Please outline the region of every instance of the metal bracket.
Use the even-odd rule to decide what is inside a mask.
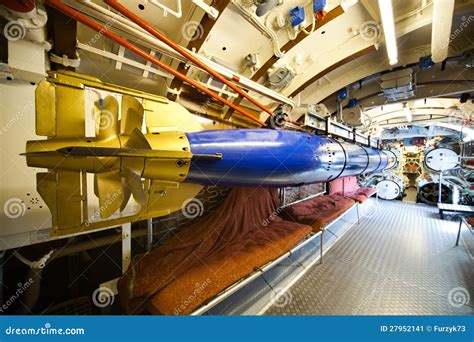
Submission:
[[[127,223],[122,225],[122,273],[125,273],[129,267],[131,262],[131,223]]]

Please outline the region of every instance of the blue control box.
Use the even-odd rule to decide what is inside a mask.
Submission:
[[[300,6],[296,6],[290,10],[290,14],[291,26],[294,27],[295,27],[299,25],[305,20],[305,13],[304,8]]]

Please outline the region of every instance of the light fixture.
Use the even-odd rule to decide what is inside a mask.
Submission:
[[[433,2],[433,15],[432,28],[431,47],[432,61],[436,63],[444,61],[448,56],[448,50],[451,37],[451,31],[455,0],[438,0]]]
[[[404,103],[404,108],[403,108],[405,116],[406,116],[407,122],[412,122],[413,118],[412,110],[410,108],[407,103]]]
[[[392,0],[378,0],[379,7],[382,23],[384,34],[386,47],[390,65],[394,65],[398,63],[398,54],[396,38],[395,31],[394,18],[392,4]]]

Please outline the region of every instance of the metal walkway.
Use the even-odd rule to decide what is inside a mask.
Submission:
[[[463,246],[454,247],[458,223],[440,220],[436,208],[423,205],[396,201],[392,202],[379,201],[378,209],[374,214],[361,220],[360,225],[354,227],[341,238],[331,250],[324,256],[322,264],[316,264],[284,294],[286,301],[277,301],[264,313],[268,315],[424,315],[461,314],[474,315],[474,266],[470,261]]]

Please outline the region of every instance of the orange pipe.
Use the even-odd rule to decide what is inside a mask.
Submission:
[[[235,110],[244,116],[261,125],[262,126],[266,126],[264,122],[256,118],[239,107],[210,90],[206,88],[197,82],[160,61],[135,45],[122,38],[116,34],[110,31],[105,27],[99,24],[87,17],[81,14],[75,10],[65,5],[58,0],[45,0],[45,3],[55,8],[70,17],[95,30],[118,43],[136,54],[157,65],[162,69],[187,83],[189,83],[197,89],[203,92]]]
[[[187,58],[195,64],[225,84],[239,94],[244,97],[262,110],[273,116],[273,112],[237,86],[225,78],[220,74],[201,61],[188,51],[162,33],[122,5],[116,0],[104,0],[105,3],[109,5],[144,29],[167,45],[172,48],[183,56]],[[238,78],[235,74],[234,77]]]

